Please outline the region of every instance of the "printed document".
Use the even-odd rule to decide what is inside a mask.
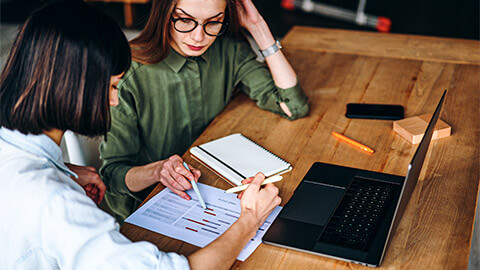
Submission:
[[[207,207],[206,211],[202,208],[193,189],[185,192],[191,197],[190,201],[185,200],[166,188],[152,198],[125,220],[127,222],[164,235],[187,242],[196,246],[203,247],[213,241],[229,228],[238,218],[241,211],[240,204],[240,200],[236,198],[237,194],[226,194],[223,190],[203,184],[198,183],[199,190],[205,200]],[[247,244],[237,258],[238,260],[243,261],[248,258],[253,251],[260,245],[263,236],[282,208],[277,206],[259,229],[254,237]]]

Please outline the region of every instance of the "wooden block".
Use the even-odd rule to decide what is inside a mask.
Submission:
[[[393,130],[408,141],[414,144],[419,144],[423,136],[425,131],[432,116],[432,114],[424,114],[426,115],[417,116],[395,121],[393,123]],[[438,119],[432,138],[434,140],[450,136],[451,132],[451,126],[450,126],[440,119]]]

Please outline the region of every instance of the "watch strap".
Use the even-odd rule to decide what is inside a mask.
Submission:
[[[282,47],[280,41],[276,40],[274,44],[271,46],[263,50],[260,50],[261,55],[265,58],[275,53],[281,49]]]

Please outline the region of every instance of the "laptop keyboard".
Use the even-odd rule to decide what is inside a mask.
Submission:
[[[368,251],[374,236],[391,201],[393,190],[392,186],[387,183],[361,178],[354,178],[345,195],[341,203],[331,218],[321,235],[319,241],[351,248]]]

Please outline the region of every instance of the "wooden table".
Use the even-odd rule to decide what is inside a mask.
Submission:
[[[253,101],[240,93],[193,144],[197,145],[236,132],[240,132],[291,163],[294,168],[278,185],[284,206],[313,162],[318,161],[401,175],[405,174],[416,147],[392,131],[392,121],[376,120],[352,120],[344,116],[346,103],[353,102],[402,104],[405,108],[406,117],[432,113],[444,89],[448,91],[441,119],[452,126],[452,136],[432,142],[418,183],[398,229],[388,247],[381,268],[396,269],[467,269],[480,175],[480,45],[479,41],[362,32],[303,27],[294,27],[283,40],[284,51],[297,73],[311,104],[310,116],[292,122],[256,107]],[[244,263],[237,262],[233,267],[245,269],[320,269],[367,268],[358,265],[263,244]],[[120,230],[133,241],[145,240],[155,243],[161,250],[178,252],[187,256],[198,249],[193,246],[126,223]],[[369,155],[335,139],[330,135],[331,131],[341,132],[375,149],[375,154]],[[189,157],[187,152],[183,158],[203,172],[200,182],[225,189],[230,186]],[[149,196],[157,193],[163,188],[159,186]]]

